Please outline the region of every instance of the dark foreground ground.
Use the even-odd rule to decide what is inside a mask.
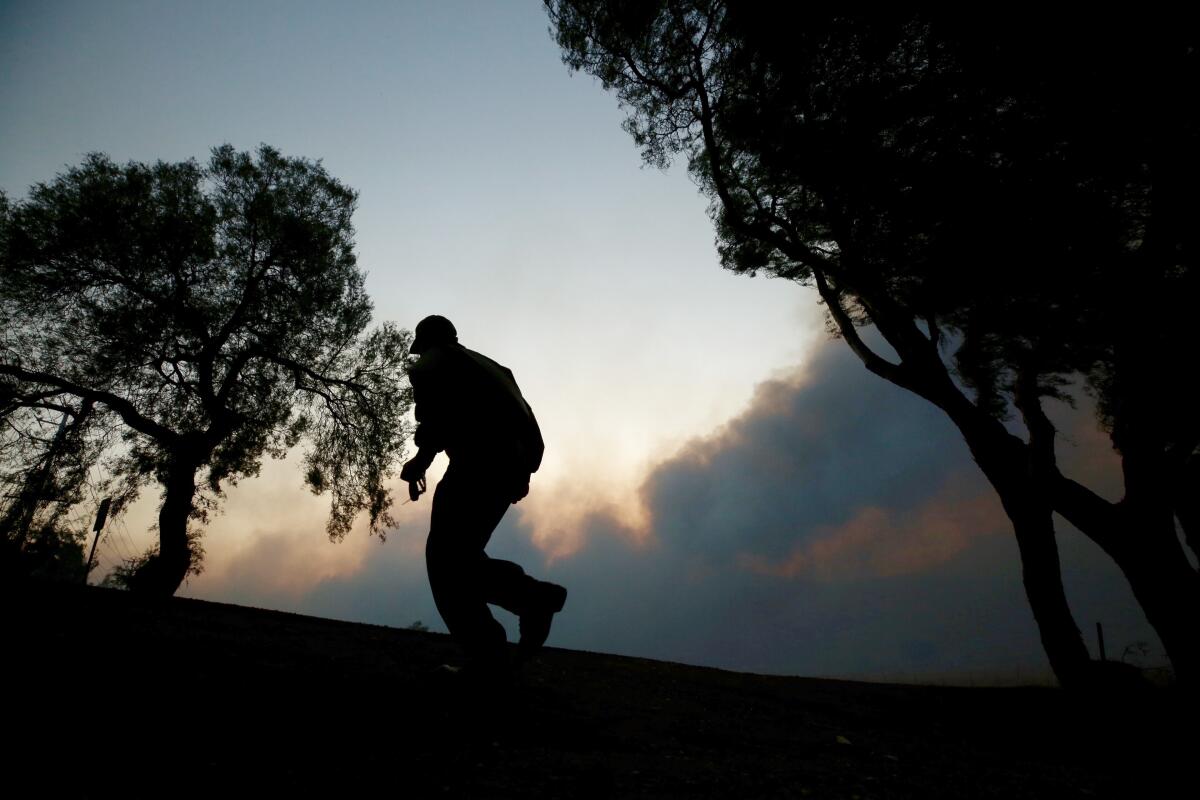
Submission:
[[[484,696],[435,675],[435,666],[457,657],[448,637],[177,598],[154,602],[99,588],[17,585],[3,588],[5,637],[4,794],[9,797],[240,797],[583,797],[1044,798],[1181,796],[1167,789],[1168,772],[1179,772],[1194,789],[1196,711],[1172,690],[1076,696],[1051,689],[934,688],[748,675],[639,659],[549,648],[503,696]]]

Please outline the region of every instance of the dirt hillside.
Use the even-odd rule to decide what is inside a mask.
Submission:
[[[21,584],[4,588],[6,700],[6,726],[16,737],[5,747],[6,781],[23,796],[226,797],[246,796],[587,797],[1039,798],[1156,796],[1170,773],[1195,756],[1195,713],[1174,690],[1078,696],[1051,689],[971,689],[904,686],[749,675],[647,660],[550,648],[504,692],[480,692],[438,675],[435,667],[457,656],[447,636],[175,598],[156,602],[107,589]]]

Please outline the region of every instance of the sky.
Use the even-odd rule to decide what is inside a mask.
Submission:
[[[1022,591],[1015,543],[998,503],[951,425],[928,404],[868,374],[840,341],[829,340],[814,291],[789,282],[736,276],[719,268],[706,202],[680,164],[664,172],[642,166],[615,99],[589,76],[569,74],[549,33],[545,10],[534,0],[482,2],[0,2],[0,187],[13,199],[95,150],[121,161],[201,159],[223,142],[247,151],[265,142],[290,155],[313,158],[358,192],[357,251],[378,320],[409,327],[433,312],[453,319],[463,343],[511,367],[538,417],[548,449],[527,499],[510,509],[487,550],[571,589],[549,644],[761,672],[966,682],[1042,680],[1048,671]],[[329,543],[323,531],[329,500],[306,493],[293,457],[232,488],[207,530],[205,571],[185,584],[183,595],[387,625],[441,627],[423,572],[429,498],[396,507],[397,527],[380,543],[361,521],[343,543]],[[1064,578],[1076,617],[1095,653],[1094,623],[1102,620],[1110,651],[1141,641],[1162,652],[1120,575],[1095,547],[1060,520]],[[1064,462],[1114,500],[1119,494],[1115,459],[1084,404],[1075,413],[1059,407]],[[100,573],[152,541],[153,491],[102,539]]]

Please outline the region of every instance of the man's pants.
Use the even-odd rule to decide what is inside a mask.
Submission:
[[[537,582],[515,563],[489,558],[483,550],[510,504],[511,492],[504,482],[483,473],[466,470],[455,471],[453,463],[436,488],[433,498],[431,528],[426,547],[426,561],[431,588],[438,611],[451,633],[465,650],[469,659],[485,663],[502,658],[507,634],[488,608],[489,602],[520,616],[531,604]]]

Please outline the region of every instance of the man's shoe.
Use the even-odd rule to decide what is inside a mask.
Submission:
[[[519,618],[520,636],[518,651],[522,659],[528,659],[542,647],[548,636],[554,614],[562,610],[567,596],[567,591],[565,587],[552,583],[539,581],[536,587],[531,608]]]

